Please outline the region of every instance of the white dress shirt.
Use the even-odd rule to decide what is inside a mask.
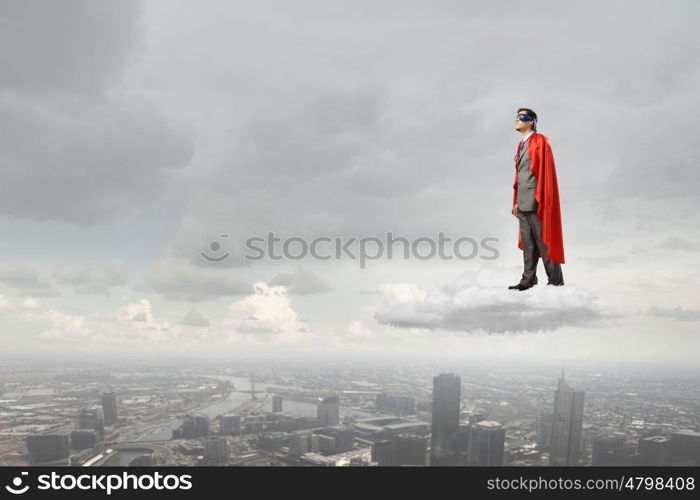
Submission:
[[[522,139],[522,142],[527,141],[527,139],[535,132],[531,130],[531,131],[526,134]]]

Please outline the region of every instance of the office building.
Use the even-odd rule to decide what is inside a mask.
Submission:
[[[220,434],[228,434],[237,435],[241,433],[241,427],[242,417],[239,415],[223,415],[219,417],[220,429]]]
[[[470,426],[469,445],[469,464],[473,466],[500,466],[504,464],[505,431],[500,423],[492,420],[482,420]]]
[[[537,425],[537,443],[539,447],[546,450],[550,447],[550,442],[552,430],[552,426],[553,416],[552,412],[543,412],[538,416]]]
[[[673,433],[670,438],[669,449],[669,455],[670,465],[687,466],[700,466],[700,433],[688,430],[684,430]]]
[[[469,464],[469,448],[471,425],[467,423],[460,423],[457,433],[455,444],[455,450],[457,454],[457,461],[456,465],[465,466]]]
[[[265,417],[264,413],[259,415],[246,415],[244,421],[244,428],[246,434],[257,433],[262,433],[265,427]]]
[[[68,459],[70,451],[69,440],[69,436],[62,434],[53,434],[51,435],[29,435],[26,439],[26,444],[30,462],[34,464],[57,461],[57,460]]]
[[[340,422],[339,413],[339,398],[336,396],[330,396],[323,399],[322,402],[317,405],[317,410],[318,426],[323,427],[336,425]]]
[[[582,431],[584,400],[584,392],[575,390],[567,384],[563,374],[558,380],[557,388],[554,392],[554,404],[552,420],[552,431],[550,439],[550,465],[557,466],[569,466],[578,465]]]
[[[399,415],[408,415],[415,414],[416,410],[416,405],[415,398],[408,396],[392,393],[385,392],[377,395],[376,402],[376,407],[379,412],[388,413]]]
[[[459,423],[461,395],[461,383],[458,375],[450,373],[444,373],[433,378],[433,390],[431,436],[431,466],[458,465],[458,456],[456,448],[456,441],[459,428]]]
[[[75,450],[91,449],[94,448],[99,440],[98,432],[93,429],[84,429],[82,430],[76,430],[71,432],[70,437],[71,448]]]
[[[102,409],[98,407],[93,407],[89,408],[84,408],[79,412],[77,422],[77,429],[92,429],[98,432],[101,436],[104,435],[104,422]]]
[[[213,437],[207,437],[204,441],[204,463],[208,465],[222,465],[227,463],[229,458],[229,448],[227,438],[225,437],[211,436]]]
[[[184,416],[179,437],[190,438],[200,437],[208,435],[210,427],[209,417],[207,415],[199,414],[188,414]]]
[[[301,456],[307,453],[313,452],[314,453],[318,453],[319,449],[319,444],[318,435],[313,433],[309,430],[299,430],[291,433],[291,437],[289,439],[289,454],[295,456]]]
[[[102,407],[104,422],[105,425],[112,425],[116,424],[118,418],[117,409],[117,398],[115,392],[111,392],[107,393],[102,393]]]
[[[595,436],[592,442],[592,453],[591,466],[609,466],[616,460],[611,456],[616,453],[619,454],[624,453],[626,437],[624,433],[608,433]]]
[[[396,459],[399,465],[410,465],[425,466],[427,462],[428,437],[424,435],[401,434],[394,439],[396,448]]]
[[[378,466],[395,466],[399,465],[397,458],[397,453],[396,444],[394,439],[386,439],[384,440],[379,440],[373,443],[371,454],[371,461],[377,462]]]
[[[657,435],[639,439],[638,444],[638,452],[640,455],[640,465],[645,466],[664,466],[669,465],[669,460],[670,438],[666,436]]]

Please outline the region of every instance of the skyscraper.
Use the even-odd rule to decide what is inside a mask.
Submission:
[[[43,462],[48,462],[63,459],[68,459],[70,451],[69,440],[69,436],[64,434],[55,434],[53,435],[29,435],[26,439],[26,444],[29,456],[30,463],[35,464]]]
[[[420,436],[408,434],[402,434],[396,437],[396,448],[397,458],[399,465],[420,465],[425,466],[427,457],[427,436]]]
[[[548,449],[550,445],[551,434],[552,430],[552,413],[548,411],[546,412],[541,412],[538,418],[537,423],[537,444],[543,449]]]
[[[615,465],[613,457],[609,456],[610,454],[620,453],[624,450],[626,438],[624,433],[617,432],[615,433],[606,433],[600,434],[594,437],[592,443],[592,453],[591,466],[606,466]]]
[[[470,427],[469,446],[469,464],[476,466],[503,466],[504,458],[505,431],[500,423],[490,420],[484,420],[476,423]]]
[[[220,434],[241,434],[241,425],[242,419],[240,415],[223,415],[219,417],[220,425]]]
[[[99,433],[102,437],[104,434],[104,416],[101,408],[96,406],[89,408],[82,408],[78,415],[77,424],[77,429],[93,429]]]
[[[669,444],[669,451],[670,465],[691,466],[700,466],[700,433],[688,430],[681,430],[683,431],[674,432],[671,436]]]
[[[104,420],[105,425],[114,425],[117,421],[117,400],[116,395],[113,391],[108,393],[102,393],[102,405]]]
[[[557,466],[565,466],[578,465],[582,430],[584,399],[584,392],[575,390],[567,384],[562,370],[562,375],[558,380],[558,385],[554,393],[554,404],[552,420],[552,432],[550,442],[550,465]]]
[[[272,400],[272,409],[273,413],[282,413],[283,411],[283,399],[281,396],[277,395],[273,395]]]
[[[457,443],[457,437],[459,426],[461,387],[460,376],[450,373],[443,373],[433,379],[432,421],[431,428],[431,465],[435,466],[452,465],[457,465],[458,460]]]
[[[455,446],[455,451],[457,452],[458,460],[456,465],[463,466],[469,465],[469,442],[471,427],[471,425],[467,423],[461,422],[456,435]]]
[[[398,466],[399,464],[397,459],[396,440],[394,439],[377,440],[373,443],[371,453],[371,459],[376,462],[380,466]]]
[[[218,437],[207,437],[204,441],[204,463],[208,465],[218,465],[225,464],[229,458],[229,449],[228,442],[226,437]]]
[[[669,465],[669,452],[670,438],[666,436],[658,435],[657,435],[639,439],[638,444],[638,449],[640,456],[640,464],[648,466],[660,466]]]
[[[337,396],[330,396],[323,399],[323,400],[317,407],[318,425],[322,427],[331,426],[335,425],[339,423],[339,400]]]
[[[409,434],[401,434],[389,439],[381,439],[374,442],[372,448],[372,461],[376,461],[381,466],[426,465],[427,453],[427,436],[421,436]]]

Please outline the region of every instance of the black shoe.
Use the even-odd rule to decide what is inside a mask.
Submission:
[[[549,282],[547,283],[548,287],[549,285],[556,286],[563,286],[564,284],[565,283],[556,284]]]
[[[509,289],[521,291],[526,290],[534,286],[534,284],[530,284],[524,285],[520,283],[517,284],[512,286],[509,286],[508,289]]]

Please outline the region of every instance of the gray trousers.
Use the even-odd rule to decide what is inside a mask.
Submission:
[[[524,271],[520,283],[522,285],[533,285],[538,282],[536,272],[539,258],[542,258],[549,282],[555,285],[563,285],[564,282],[560,263],[554,263],[547,256],[546,245],[541,239],[541,222],[535,211],[521,211],[518,215],[523,246]]]

